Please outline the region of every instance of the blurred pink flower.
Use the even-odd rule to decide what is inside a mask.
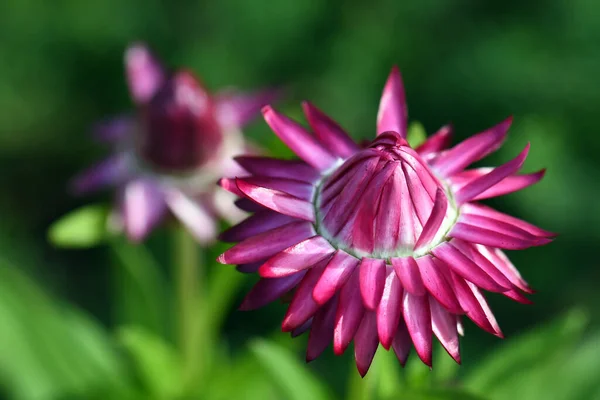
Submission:
[[[311,104],[303,103],[305,114],[313,133],[269,107],[262,109],[265,119],[272,129],[303,161],[294,161],[248,156],[236,158],[238,162],[251,176],[220,180],[223,187],[243,198],[236,204],[255,214],[223,233],[221,239],[228,242],[240,242],[218,257],[221,263],[234,264],[243,272],[258,272],[261,278],[242,303],[241,310],[256,309],[292,291],[293,296],[282,324],[282,330],[297,335],[310,330],[306,360],[315,359],[332,340],[334,352],[341,355],[353,339],[356,363],[361,376],[366,374],[380,342],[385,349],[392,348],[403,366],[413,345],[424,364],[432,364],[432,335],[436,336],[448,353],[460,363],[458,334],[462,334],[460,316],[464,314],[485,330],[502,338],[502,333],[481,291],[497,292],[525,304],[529,300],[522,294],[533,292],[501,249],[517,250],[549,243],[553,234],[514,217],[494,210],[477,202],[525,188],[539,181],[545,172],[517,175],[526,158],[529,145],[514,159],[496,168],[464,169],[470,164],[483,158],[500,147],[511,124],[511,118],[450,148],[451,127],[443,127],[418,148],[412,149],[407,142],[407,110],[400,72],[394,68],[383,90],[377,121],[377,138],[365,147],[360,147],[332,120]]]
[[[220,216],[237,223],[244,215],[233,204],[234,196],[218,187],[215,182],[222,176],[238,176],[244,173],[231,157],[250,152],[239,129],[259,113],[260,108],[274,99],[275,91],[265,91],[252,94],[244,94],[229,90],[212,95],[191,72],[184,70],[168,72],[143,44],[134,44],[126,50],[125,61],[127,80],[131,97],[137,109],[136,115],[124,115],[99,124],[96,129],[97,138],[113,146],[115,152],[112,156],[76,177],[71,184],[74,192],[80,194],[105,187],[119,187],[117,219],[131,240],[140,241],[170,212],[184,224],[200,243],[210,243],[216,236],[216,220]]]

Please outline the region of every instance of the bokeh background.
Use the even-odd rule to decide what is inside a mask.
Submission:
[[[509,255],[537,292],[534,305],[524,306],[493,295],[489,299],[507,339],[503,342],[469,324],[462,344],[463,362],[452,382],[458,386],[485,364],[489,353],[508,351],[523,333],[567,314],[552,345],[545,342],[553,333],[541,330],[520,351],[535,349],[540,357],[560,357],[567,361],[584,350],[600,359],[600,344],[595,333],[600,319],[600,300],[597,244],[600,239],[598,110],[600,106],[600,3],[594,0],[486,1],[457,0],[385,1],[212,1],[106,0],[101,2],[5,0],[0,3],[0,202],[0,255],[3,265],[0,286],[0,391],[6,399],[95,398],[84,380],[72,387],[58,382],[56,368],[71,369],[80,353],[67,339],[77,329],[64,314],[77,313],[109,349],[120,321],[144,313],[140,308],[119,309],[119,295],[114,277],[120,271],[111,247],[120,246],[139,256],[132,246],[104,244],[86,249],[60,249],[48,242],[47,228],[61,216],[88,203],[109,204],[111,193],[77,199],[67,192],[67,182],[78,171],[107,154],[107,149],[93,142],[88,134],[93,121],[131,109],[123,76],[122,53],[131,41],[144,40],[171,66],[186,66],[197,72],[211,89],[234,85],[246,89],[280,85],[286,87],[286,99],[278,107],[300,119],[300,100],[309,99],[337,120],[357,139],[373,137],[379,95],[392,64],[399,65],[404,76],[411,120],[421,122],[429,133],[451,121],[460,139],[486,128],[513,114],[515,118],[506,146],[485,161],[494,165],[512,158],[528,141],[533,145],[524,170],[548,169],[545,179],[536,186],[491,202],[495,206],[561,235],[550,245]],[[291,341],[276,329],[285,309],[280,303],[252,313],[235,312],[235,305],[253,281],[247,278],[232,286],[232,297],[215,307],[224,320],[219,336],[231,355],[244,354],[253,337],[277,341],[301,361],[304,338]],[[351,356],[334,357],[328,349],[327,355],[302,368],[325,383],[335,398],[348,395]],[[526,371],[551,385],[554,380],[541,372],[550,362],[544,358],[516,358],[501,378],[516,390],[530,386]],[[572,393],[582,385],[567,381],[568,398],[600,398],[600,371],[587,357],[576,375],[588,378],[585,393]],[[290,154],[259,118],[246,131],[255,142],[277,156]],[[169,227],[154,233],[143,247],[168,274]],[[264,388],[246,398],[290,398],[276,389]],[[502,391],[489,390],[482,398],[502,398]],[[102,379],[90,379],[90,387],[102,388]],[[218,251],[216,247],[206,257],[210,265]],[[46,334],[51,319],[56,334]],[[560,346],[570,337],[575,337],[566,349]],[[208,273],[218,268],[234,268],[208,265]],[[129,363],[120,373],[130,373]]]

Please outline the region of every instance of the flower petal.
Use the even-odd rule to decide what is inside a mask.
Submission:
[[[97,140],[104,143],[115,143],[123,141],[129,136],[134,135],[137,127],[135,118],[131,115],[126,114],[124,115],[120,115],[107,120],[101,121],[95,124],[92,128],[92,135]]]
[[[172,213],[180,220],[199,243],[206,244],[213,242],[217,235],[217,228],[216,219],[200,201],[193,198],[189,195],[179,190],[170,189],[165,193],[165,199]]]
[[[130,182],[123,188],[121,203],[121,213],[125,230],[130,240],[137,242],[141,241],[166,215],[167,208],[162,190],[156,183],[146,179],[139,179]]]
[[[227,128],[239,128],[245,125],[260,114],[260,110],[265,106],[277,100],[280,95],[280,90],[268,89],[251,93],[243,93],[231,90],[227,90],[216,94],[215,99],[216,99],[217,117],[222,127]]]
[[[335,296],[330,300],[316,312],[313,318],[312,326],[310,332],[307,346],[306,361],[309,362],[317,358],[322,353],[332,340],[335,321],[335,315],[338,304],[338,296]]]
[[[406,291],[403,293],[403,314],[407,329],[420,359],[427,365],[431,367],[432,363],[432,329],[430,308],[427,295],[423,296],[415,296]]]
[[[497,221],[514,226],[535,236],[551,238],[556,236],[556,234],[537,227],[527,222],[512,216],[503,213],[486,206],[479,204],[470,203],[464,205],[461,209],[461,214],[474,215]]]
[[[281,160],[267,157],[253,156],[239,156],[234,159],[240,165],[247,171],[253,175],[274,177],[275,178],[285,178],[301,180],[307,182],[315,182],[320,176],[320,172],[311,166],[300,160]]]
[[[383,293],[377,309],[377,324],[379,339],[383,347],[389,350],[398,328],[398,324],[402,315],[402,296],[403,290],[400,282],[393,269],[388,267]]]
[[[322,275],[316,285],[313,292],[313,297],[318,304],[324,304],[334,296],[346,282],[359,264],[359,260],[352,256],[342,250],[337,250],[327,265]]]
[[[335,250],[323,237],[317,235],[295,244],[279,252],[264,263],[259,269],[260,276],[266,278],[277,278],[290,275],[311,267],[322,260],[334,254]]]
[[[414,295],[421,296],[425,294],[426,290],[424,286],[419,272],[419,268],[414,258],[409,256],[410,257],[392,258],[391,261],[394,269],[404,288],[412,294]]]
[[[439,152],[445,149],[450,145],[452,138],[453,133],[453,129],[452,125],[445,125],[427,139],[423,144],[416,148],[417,153],[419,153],[422,157],[426,157],[431,154]]]
[[[154,57],[146,46],[142,44],[134,44],[127,49],[125,53],[125,60],[128,84],[131,96],[134,101],[139,104],[143,104],[149,101],[163,83],[166,77],[166,73],[161,65]]]
[[[340,294],[338,308],[336,313],[334,334],[333,343],[334,352],[337,356],[343,354],[349,344],[352,340],[361,322],[365,310],[361,298],[359,291],[359,274],[360,268],[356,268],[346,283],[341,289]]]
[[[460,240],[455,239],[451,241],[452,245],[469,258],[501,287],[507,290],[513,289],[513,285],[499,269],[487,258],[478,251],[477,246]]]
[[[259,187],[281,191],[295,197],[309,201],[312,199],[314,188],[313,184],[299,180],[284,178],[278,178],[262,176],[252,176],[248,177],[240,178],[236,180],[242,180],[246,183]]]
[[[427,255],[416,259],[424,286],[425,286],[430,294],[450,311],[457,314],[464,313],[456,297],[451,284],[447,279],[441,268],[440,269],[431,256]]]
[[[262,112],[267,123],[279,138],[295,153],[306,162],[321,171],[326,170],[336,163],[336,158],[331,154],[311,135],[306,130],[306,129],[296,122],[277,112],[269,106],[265,106]]]
[[[239,309],[244,311],[256,309],[262,307],[286,294],[296,286],[303,278],[306,272],[301,270],[299,273],[280,278],[265,279],[265,278],[259,280],[245,297],[240,306]]]
[[[216,259],[223,264],[244,264],[266,259],[295,244],[296,244],[316,234],[311,223],[302,221],[297,221],[271,230],[244,240],[223,253]]]
[[[343,158],[348,158],[359,150],[359,147],[338,124],[331,119],[315,106],[308,102],[303,102],[302,107],[310,125],[318,140],[328,149],[331,154],[337,155]]]
[[[492,230],[481,228],[477,226],[468,224],[461,222],[457,222],[448,234],[448,236],[470,242],[503,249],[516,250],[520,250],[535,246],[539,246],[550,243],[552,239],[544,238],[539,238],[525,239],[497,232]]]
[[[221,233],[219,236],[219,240],[227,242],[239,242],[254,236],[290,223],[296,220],[295,218],[269,210],[263,210],[257,212],[238,224]]]
[[[387,131],[393,131],[398,133],[406,139],[408,114],[405,97],[404,87],[399,69],[394,66],[385,85],[380,102],[377,118],[377,133],[378,135]]]
[[[414,252],[421,249],[429,244],[437,234],[440,227],[441,226],[446,214],[448,204],[448,200],[445,194],[441,188],[438,188],[432,210],[414,247]]]
[[[432,325],[432,330],[450,356],[459,364],[461,363],[459,343],[457,329],[456,320],[454,316],[449,313],[436,301],[430,298],[430,306]]]
[[[366,311],[361,322],[354,339],[356,365],[361,376],[364,377],[368,371],[378,347],[379,343],[377,334],[376,317],[375,313],[370,311]]]
[[[409,334],[405,323],[403,318],[400,318],[399,325],[396,334],[392,343],[392,347],[401,365],[404,367],[408,358],[409,353],[412,346],[412,341]]]
[[[120,153],[110,157],[79,174],[70,182],[70,187],[72,192],[78,195],[84,194],[101,189],[118,185],[123,183],[131,177],[130,164],[130,156],[126,153]]]
[[[384,285],[386,274],[386,268],[385,261],[380,259],[365,258],[364,257],[361,261],[359,268],[360,278],[360,291],[363,302],[366,308],[373,311],[377,309],[382,294],[384,289]]]

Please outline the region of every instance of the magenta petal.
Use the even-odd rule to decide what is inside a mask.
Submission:
[[[359,272],[360,268],[356,268],[346,283],[342,288],[340,292],[338,309],[336,313],[334,334],[333,343],[334,353],[339,356],[344,352],[356,333],[362,319],[365,310],[361,298],[359,291]]]
[[[473,200],[481,200],[500,196],[518,191],[528,187],[540,181],[545,174],[546,170],[544,169],[534,173],[510,176],[504,179],[495,185],[476,196]]]
[[[301,335],[307,331],[312,327],[312,324],[313,318],[309,318],[308,320],[298,327],[292,330],[291,333],[291,337],[293,338]]]
[[[70,183],[70,187],[72,192],[78,195],[84,194],[101,189],[118,185],[125,182],[130,176],[130,159],[128,154],[124,153],[120,153],[106,159],[92,167],[77,175]]]
[[[393,67],[384,88],[380,102],[377,118],[377,133],[378,135],[387,131],[393,131],[398,133],[406,139],[408,114],[405,97],[404,87],[399,69],[397,67]]]
[[[509,176],[514,174],[520,170],[529,152],[530,144],[527,144],[524,150],[514,159],[494,169],[488,173],[480,177],[475,179],[464,186],[455,194],[456,201],[461,204],[468,202],[474,199],[479,195],[489,189]]]
[[[459,250],[468,257],[500,286],[505,289],[508,290],[513,288],[513,284],[506,277],[492,262],[481,253],[480,253],[475,245],[458,240],[455,239],[451,242],[453,246]]]
[[[414,258],[409,256],[410,257],[392,258],[391,261],[395,271],[405,289],[414,295],[421,296],[425,294],[426,290],[424,286],[419,272],[419,268]]]
[[[461,364],[459,343],[456,320],[454,316],[449,313],[436,301],[430,298],[430,306],[432,325],[432,330],[450,356],[459,364]]]
[[[236,178],[222,178],[218,181],[218,185],[222,187],[223,189],[240,197],[245,197],[245,194],[239,189],[237,185]]]
[[[317,235],[296,244],[283,250],[272,257],[263,264],[259,269],[260,276],[266,278],[276,278],[286,276],[311,267],[317,263],[333,254],[335,250],[323,237]]]
[[[258,272],[259,267],[264,263],[264,260],[261,261],[237,265],[236,269],[240,272],[249,274],[250,273],[254,273]]]
[[[347,158],[358,151],[359,147],[338,124],[331,119],[315,106],[308,102],[303,102],[302,107],[310,125],[317,138],[330,152],[343,158]]]
[[[539,246],[550,243],[552,239],[544,238],[539,238],[525,239],[497,232],[492,230],[481,228],[475,225],[457,222],[447,236],[470,242],[503,249],[516,250],[520,250],[535,246]]]
[[[227,242],[239,242],[261,233],[263,233],[295,221],[296,220],[292,217],[268,210],[264,210],[257,212],[238,224],[221,233],[219,237],[219,240]]]
[[[295,287],[301,281],[305,274],[304,270],[299,273],[281,278],[267,279],[262,279],[258,281],[246,296],[238,309],[246,311],[260,308],[284,295]]]
[[[406,326],[419,357],[425,364],[431,367],[432,363],[432,329],[430,309],[427,295],[423,296],[415,296],[405,291],[403,297],[403,313]]]
[[[237,199],[234,203],[236,207],[237,207],[241,210],[248,212],[256,212],[261,211],[266,209],[266,208],[250,199],[244,197],[244,198]]]
[[[514,226],[535,236],[551,238],[557,235],[555,233],[547,231],[515,217],[503,213],[483,205],[470,203],[464,205],[461,210],[462,215],[463,214],[475,215],[497,221]]]
[[[356,364],[360,375],[364,377],[368,371],[379,344],[377,332],[376,320],[376,316],[374,312],[366,311],[354,339]]]
[[[484,330],[497,336],[502,338],[503,336],[494,316],[485,299],[481,293],[475,285],[467,281],[455,274],[452,274],[452,278],[456,292],[462,308],[466,311],[468,317],[477,325]]]
[[[385,261],[380,259],[362,258],[359,268],[360,274],[360,291],[362,299],[366,308],[370,310],[376,310],[382,295],[384,289],[384,285],[386,274],[386,268]]]
[[[142,240],[166,215],[167,209],[163,193],[160,187],[155,183],[149,180],[139,179],[128,183],[122,191],[121,208],[121,213],[125,230],[130,240],[138,242]]]
[[[529,293],[533,293],[533,291],[522,277],[516,268],[508,258],[501,250],[480,245],[474,245],[478,252],[491,261],[494,266],[514,285],[525,292]]]
[[[314,315],[307,346],[306,361],[309,362],[317,358],[322,353],[332,340],[335,321],[335,315],[338,305],[338,298],[336,295],[326,304],[317,311]]]
[[[446,125],[441,127],[438,131],[429,137],[427,139],[423,144],[416,148],[416,150],[421,156],[426,157],[431,154],[439,152],[447,148],[450,144],[452,139],[453,129],[452,125]]]
[[[427,255],[416,259],[424,286],[426,287],[430,294],[450,311],[457,314],[464,313],[457,299],[452,287],[451,282],[448,281],[445,275],[434,261],[431,256]]]
[[[427,246],[436,235],[443,221],[446,214],[448,204],[448,200],[442,189],[438,189],[436,193],[434,204],[429,217],[414,247],[415,252],[425,246]]]
[[[483,289],[494,292],[502,292],[508,289],[501,286],[474,262],[468,257],[448,242],[444,242],[433,249],[432,253],[451,269],[458,274],[467,280],[474,283]]]
[[[278,178],[263,176],[251,176],[240,178],[240,179],[249,184],[267,189],[271,189],[283,192],[292,196],[306,200],[311,201],[313,194],[314,188],[313,184],[299,180],[287,178]]]
[[[409,334],[405,323],[403,318],[400,319],[398,328],[396,334],[392,343],[392,347],[401,365],[404,367],[408,358],[409,353],[412,346],[412,341]]]
[[[449,177],[462,170],[472,163],[481,159],[498,149],[501,145],[512,122],[511,116],[499,124],[467,139],[450,149],[440,154],[432,163],[436,170],[444,177]]]
[[[208,244],[213,242],[217,235],[217,223],[216,218],[202,202],[179,190],[175,189],[168,189],[165,194],[165,199],[173,215],[183,224],[199,243],[204,244]]]
[[[265,259],[270,257],[289,247],[315,235],[313,225],[307,222],[300,221],[291,223],[258,235],[254,236],[239,243],[220,255],[217,260],[223,264],[240,264],[249,263]]]
[[[244,93],[228,90],[216,94],[216,103],[218,119],[222,127],[227,128],[235,128],[242,127],[259,115],[262,108],[276,100],[280,95],[278,90],[270,89],[251,93]]]
[[[312,296],[312,292],[322,273],[328,260],[324,260],[305,273],[306,274],[299,285],[289,306],[282,323],[282,331],[286,332],[290,332],[304,324],[309,319],[313,316],[320,306],[314,300]]]
[[[278,113],[269,106],[262,109],[264,117],[267,123],[279,138],[295,153],[306,162],[321,171],[328,169],[336,162],[336,158],[332,155],[311,135],[299,124],[283,115]]]
[[[400,281],[392,268],[387,268],[387,275],[382,296],[377,309],[377,324],[379,339],[383,347],[389,350],[398,328],[398,324],[402,316],[402,296],[403,290]]]
[[[526,297],[520,292],[518,290],[512,289],[502,293],[503,295],[522,304],[533,304],[533,302]]]
[[[165,72],[159,62],[156,60],[147,47],[141,44],[135,44],[127,49],[125,55],[125,60],[128,84],[131,95],[135,102],[141,104],[148,102],[165,80]]]
[[[321,277],[315,287],[313,293],[313,297],[317,303],[324,304],[331,299],[338,290],[344,285],[359,263],[359,260],[343,251],[344,250],[338,250],[329,261]]]
[[[301,180],[307,182],[313,182],[320,177],[320,172],[311,166],[300,160],[281,160],[267,157],[253,156],[239,156],[234,159],[240,166],[253,175],[273,177],[276,178],[285,178]]]
[[[236,181],[238,187],[245,195],[263,206],[283,214],[300,219],[310,221],[314,221],[314,208],[312,203],[277,190],[263,188],[259,186],[253,185],[238,178]]]

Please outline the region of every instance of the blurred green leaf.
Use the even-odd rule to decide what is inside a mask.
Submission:
[[[556,354],[563,354],[559,351],[570,348],[580,338],[588,320],[585,314],[579,310],[574,310],[560,318],[511,340],[490,355],[465,378],[465,387],[477,393],[494,393],[501,386],[508,385],[518,389],[517,385],[511,379],[517,378],[528,368],[544,367]]]
[[[486,400],[487,398],[476,395],[457,389],[445,389],[441,390],[429,389],[423,389],[419,390],[402,391],[401,396],[396,395],[384,398],[387,400],[397,400],[401,398],[403,399],[418,400]]]
[[[319,380],[310,373],[306,367],[298,362],[297,358],[286,349],[272,343],[262,340],[256,340],[250,346],[251,350],[258,359],[265,370],[271,376],[275,383],[281,390],[285,398],[291,400],[324,400],[333,398],[328,388],[322,384]]]
[[[419,146],[424,143],[427,137],[426,131],[424,127],[420,122],[415,121],[409,124],[407,135],[407,140],[411,147],[415,148]]]
[[[140,327],[130,326],[119,329],[117,336],[118,340],[123,346],[132,359],[136,369],[138,377],[142,382],[144,386],[156,399],[172,399],[182,395],[181,391],[183,387],[181,362],[175,348],[154,334]]]
[[[107,224],[107,219],[109,211],[107,207],[103,205],[87,205],[68,213],[53,223],[48,230],[48,238],[51,243],[57,247],[72,248],[87,248],[95,246],[101,243],[108,237]]]

